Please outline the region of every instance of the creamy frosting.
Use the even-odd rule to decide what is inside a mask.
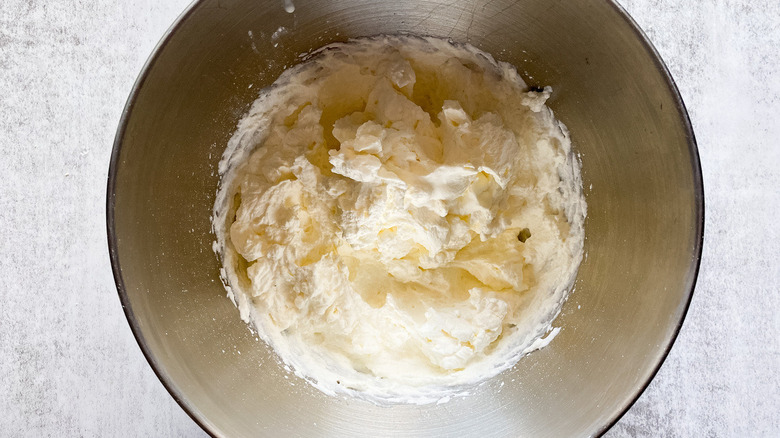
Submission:
[[[251,322],[285,362],[326,394],[347,393],[377,401],[424,403],[439,400],[512,366],[525,353],[548,343],[552,336],[542,339],[570,289],[582,256],[585,209],[578,163],[572,153],[568,132],[544,104],[552,90],[530,91],[513,67],[471,47],[432,38],[386,36],[327,46],[300,65],[285,72],[273,86],[263,92],[239,125],[220,164],[222,181],[215,207],[214,224],[226,285],[244,320]]]

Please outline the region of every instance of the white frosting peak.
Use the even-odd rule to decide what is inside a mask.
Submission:
[[[306,63],[287,72],[259,98],[232,138],[222,164],[223,180],[215,210],[215,228],[227,278],[243,318],[253,323],[282,358],[326,393],[346,392],[378,401],[430,402],[445,398],[463,386],[487,378],[512,365],[525,352],[550,340],[539,341],[559,310],[582,257],[584,206],[578,164],[572,155],[568,136],[544,104],[551,91],[529,92],[514,70],[469,46],[454,46],[442,40],[404,37],[355,40],[323,50]]]

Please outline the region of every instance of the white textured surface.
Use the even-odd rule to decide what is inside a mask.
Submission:
[[[0,7],[0,303],[0,436],[200,436],[204,435],[163,389],[137,347],[122,313],[110,273],[104,227],[104,191],[111,144],[122,107],[137,73],[159,38],[188,1],[1,0]],[[705,246],[700,277],[688,317],[675,346],[655,380],[632,409],[607,435],[611,437],[687,436],[780,436],[780,286],[780,249],[777,219],[780,203],[780,10],[777,0],[746,1],[623,0],[623,4],[645,30],[668,65],[687,104],[698,140],[704,173],[707,209]]]

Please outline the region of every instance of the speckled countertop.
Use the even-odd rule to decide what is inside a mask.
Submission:
[[[0,436],[201,436],[205,435],[164,390],[136,345],[117,298],[110,269],[105,234],[104,191],[110,151],[119,116],[136,75],[160,37],[189,1],[1,0],[0,5],[0,355]],[[672,72],[687,105],[699,143],[706,193],[706,236],[700,276],[690,311],[674,348],[654,381],[634,406],[608,434],[612,437],[686,436],[780,437],[780,250],[778,218],[780,211],[780,4],[777,0],[747,1],[622,0],[623,5],[647,33]]]

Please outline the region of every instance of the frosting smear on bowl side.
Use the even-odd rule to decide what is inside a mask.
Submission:
[[[231,139],[220,164],[221,182],[213,217],[217,251],[223,263],[223,278],[240,313],[297,373],[328,394],[347,393],[374,401],[419,403],[436,402],[511,367],[523,354],[548,343],[552,336],[543,339],[573,283],[583,253],[585,205],[578,162],[573,153],[567,131],[545,104],[552,90],[530,91],[513,67],[467,45],[454,45],[444,40],[406,36],[383,36],[327,46],[284,74],[257,99]]]

